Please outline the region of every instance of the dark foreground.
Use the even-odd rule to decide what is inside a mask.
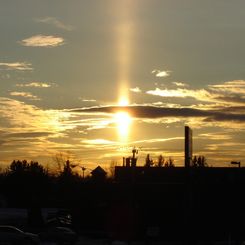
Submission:
[[[42,211],[44,207],[52,207],[58,210],[65,210],[71,215],[71,223],[65,224],[75,230],[81,239],[87,237],[81,244],[110,244],[114,241],[122,241],[133,244],[153,244],[241,244],[245,239],[245,169],[241,168],[219,169],[212,168],[196,169],[173,168],[171,169],[151,170],[144,168],[137,168],[136,170],[128,169],[117,170],[115,180],[97,179],[80,179],[71,175],[60,178],[49,177],[41,178],[25,178],[21,175],[5,177],[1,179],[1,193],[2,205],[8,208],[21,208],[26,211],[26,220],[23,224],[17,219],[9,221],[3,218],[4,215],[0,214],[0,223],[22,226],[34,232],[42,229],[48,225]],[[53,227],[62,225],[54,222]]]

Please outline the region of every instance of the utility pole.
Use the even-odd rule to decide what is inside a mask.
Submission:
[[[83,173],[82,176],[84,180],[84,173],[86,169],[85,167],[81,167]]]

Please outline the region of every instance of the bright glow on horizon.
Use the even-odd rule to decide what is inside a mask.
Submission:
[[[127,112],[119,112],[115,114],[115,119],[117,126],[117,127],[119,138],[122,143],[126,143],[128,139],[129,131],[132,120],[130,116]]]

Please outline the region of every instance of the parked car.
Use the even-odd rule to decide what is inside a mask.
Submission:
[[[74,244],[78,239],[78,235],[74,231],[69,228],[65,227],[47,227],[45,230],[39,233],[39,236],[42,242],[43,241],[54,242],[62,244]]]
[[[46,225],[54,227],[54,226],[59,227],[71,227],[72,223],[72,219],[71,215],[68,210],[58,210],[57,212],[53,213],[49,213],[47,218]]]
[[[40,242],[38,235],[31,233],[25,232],[13,226],[5,226],[1,225],[0,228],[0,244],[16,244],[30,245],[39,244],[39,240]]]

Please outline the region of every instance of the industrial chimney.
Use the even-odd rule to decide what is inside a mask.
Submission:
[[[185,167],[189,167],[191,166],[192,158],[192,130],[189,126],[185,126]]]

